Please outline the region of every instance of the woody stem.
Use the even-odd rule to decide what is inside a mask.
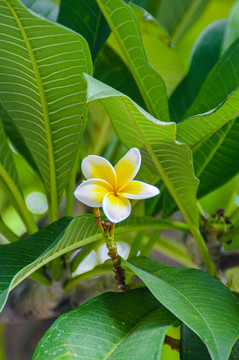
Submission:
[[[108,250],[108,254],[112,260],[113,262],[113,270],[115,274],[115,277],[117,281],[118,287],[121,291],[126,291],[128,288],[126,284],[125,283],[125,272],[122,268],[121,265],[121,261],[120,257],[117,252],[117,245],[114,240],[114,234],[115,224],[110,222],[108,219],[102,224],[100,212],[99,208],[94,208],[94,214],[96,222],[98,227],[105,239],[107,248]]]
[[[122,268],[121,265],[121,261],[120,257],[117,252],[117,245],[114,240],[114,232],[115,224],[110,222],[111,221],[107,220],[106,221],[104,225],[105,233],[106,244],[108,251],[109,249],[108,254],[112,260],[113,262],[113,270],[115,274],[115,277],[117,281],[118,287],[121,291],[126,291],[128,288],[126,284],[125,283],[125,272]]]

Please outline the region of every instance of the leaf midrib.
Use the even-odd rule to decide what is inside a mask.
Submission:
[[[121,39],[111,19],[111,14],[107,12],[111,9],[109,9],[105,10],[105,5],[102,4],[102,0],[97,0],[98,5],[107,20],[112,32],[113,32],[124,55],[127,60],[133,76],[142,96],[151,114],[158,118],[158,114],[152,101],[150,96],[147,96],[147,90],[138,73],[138,71],[130,57],[128,52],[125,46],[123,41],[121,41]],[[131,8],[126,4],[123,5],[127,6],[131,11],[133,16],[134,16],[134,14]],[[151,67],[152,71],[153,69],[149,63],[147,64]],[[140,33],[138,29],[139,35]]]
[[[156,307],[144,316],[140,321],[135,324],[127,334],[123,337],[121,339],[112,349],[106,356],[103,360],[105,360],[109,359],[109,358],[121,344],[122,343],[133,333],[133,331],[137,329],[141,324],[142,323],[147,319],[147,317],[151,316],[154,312],[158,310],[159,306],[156,306]],[[166,333],[166,330],[165,331]]]
[[[58,217],[57,213],[58,205],[56,174],[55,160],[51,130],[49,113],[45,93],[44,86],[43,86],[41,78],[36,59],[34,55],[32,47],[21,21],[16,12],[9,2],[8,0],[3,0],[11,12],[18,26],[21,33],[27,49],[31,62],[35,76],[36,82],[37,82],[42,109],[45,126],[47,142],[49,162],[50,174],[50,192],[51,208],[55,209],[55,213],[52,216],[52,221],[56,220]]]
[[[205,135],[198,140],[190,146],[191,150],[195,151],[208,139],[217,131],[220,129],[230,121],[234,119],[239,113],[239,108],[237,108],[230,116],[225,118],[219,125],[215,127]],[[234,95],[236,96],[239,92],[239,88],[236,88],[233,93],[228,96],[226,100],[217,107],[214,112],[208,115],[215,114],[222,108],[224,104],[226,105],[230,98]],[[208,116],[203,114],[201,115],[196,115],[187,119],[177,125],[180,130],[180,124],[182,124],[183,130],[186,123],[187,122],[191,123],[190,122],[191,119],[197,117],[204,117]],[[179,129],[179,138],[181,138],[180,131]]]
[[[217,145],[218,146],[214,146],[214,148],[212,152],[211,152],[209,157],[208,155],[205,162],[204,160],[204,162],[200,168],[200,170],[197,174],[198,178],[199,177],[210,162],[214,156],[217,151],[225,140],[235,121],[236,120],[232,121],[231,126],[226,130],[228,131],[224,132],[223,136],[220,136],[220,140]]]

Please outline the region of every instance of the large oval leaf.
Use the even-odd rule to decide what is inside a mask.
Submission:
[[[61,219],[29,237],[23,238],[16,242],[8,245],[0,245],[0,312],[4,305],[9,292],[23,280],[35,271],[44,265],[65,253],[97,240],[102,239],[102,234],[100,233],[95,221],[94,216],[90,215],[82,215],[75,218],[71,221],[71,217]],[[155,229],[159,229],[172,228],[172,223],[159,219],[147,217],[136,217],[132,216],[117,226],[115,230],[115,234],[119,234],[131,231]],[[185,226],[185,231],[188,231],[187,226]],[[183,229],[183,223],[179,226]]]
[[[223,285],[217,280],[206,273],[195,269],[186,269],[170,267],[150,259],[144,258],[136,258],[127,262],[128,266],[140,277],[157,299],[201,338],[206,345],[213,360],[227,360],[230,354],[232,347],[239,335],[239,299],[234,295]]]
[[[161,305],[157,301],[145,288],[141,288],[123,293],[107,293],[90,300],[80,307],[72,311],[61,316],[51,327],[46,333],[40,342],[33,356],[33,360],[39,360],[58,359],[65,356],[71,358],[75,357],[77,358],[97,360],[101,359],[118,360],[122,359],[127,360],[139,359],[156,360],[160,360],[162,348],[166,332],[170,327],[179,325],[180,323],[172,314]]]
[[[0,88],[0,102],[11,118],[21,134],[37,166],[45,185],[50,204],[52,219],[57,218],[57,208],[68,179],[79,146],[79,142],[85,125],[85,107],[84,102],[86,94],[86,88],[81,78],[82,71],[91,73],[92,67],[89,50],[85,41],[81,36],[67,29],[36,16],[16,0],[2,0],[0,10],[0,71],[1,75]]]

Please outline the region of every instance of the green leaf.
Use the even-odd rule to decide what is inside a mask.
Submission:
[[[97,58],[94,68],[94,77],[104,83],[129,96],[130,97],[141,106],[145,108],[144,102],[135,82],[133,77],[125,64],[117,54],[112,48],[106,45],[100,53]]]
[[[0,248],[0,293],[0,312],[3,308],[8,296],[9,292],[33,272],[54,258],[54,249],[56,257],[60,254],[54,246],[54,241],[58,242],[63,235],[65,229],[71,220],[71,218],[63,218],[50,225],[33,235],[23,238],[16,242],[6,245],[1,245]],[[60,241],[59,246],[63,245]],[[53,247],[53,251],[49,250]]]
[[[235,176],[239,171],[238,155],[239,147],[238,143],[239,129],[239,117],[235,120],[232,120],[227,123],[218,130],[207,139],[200,144],[193,152],[193,159],[195,174],[200,180],[200,182],[197,197],[199,199],[223,185]],[[170,216],[176,209],[175,204],[169,194],[164,194],[164,218]],[[187,138],[191,137],[189,132]],[[178,133],[180,139],[180,130]],[[200,122],[198,124],[200,127]]]
[[[189,224],[198,225],[198,213],[196,203],[196,194],[198,182],[194,177],[190,150],[185,145],[175,142],[175,123],[163,123],[154,118],[126,96],[85,74],[85,77],[88,82],[88,101],[100,100],[105,107],[107,112],[120,139],[128,148],[133,147],[138,147],[141,151],[143,162],[157,174],[161,176],[165,184],[168,188]]]
[[[15,165],[12,153],[10,149],[9,143],[3,126],[2,119],[0,116],[0,175],[1,181],[5,183],[6,187],[8,187],[9,183],[9,181],[13,182],[14,185],[15,186],[22,196],[22,191],[20,183]]]
[[[239,335],[239,303],[238,298],[234,295],[223,285],[217,280],[206,273],[195,269],[186,269],[170,267],[150,259],[144,258],[136,258],[125,263],[139,276],[156,298],[177,317],[183,322],[201,338],[206,345],[209,352],[213,360],[227,360],[231,351],[232,347]]]
[[[205,345],[196,334],[191,331],[188,327],[183,324],[181,328],[180,354],[180,359],[183,360],[211,360],[211,358]],[[233,347],[229,360],[238,360],[239,356],[239,341],[237,341]]]
[[[95,59],[105,42],[110,33],[110,29],[101,12],[97,4],[96,0],[72,0],[70,1],[66,0],[62,0],[59,13],[58,22],[68,27],[81,34],[87,41],[92,54],[93,59]]]
[[[0,185],[1,191],[3,191],[17,211],[25,224],[28,232],[35,232],[37,229],[34,221],[32,215],[28,212],[23,195],[21,185],[18,176],[13,157],[5,131],[3,125],[1,117],[0,118]]]
[[[231,120],[235,118],[239,115],[239,87],[231,95],[227,97],[226,101],[215,109],[206,113],[199,115],[194,116],[185,120],[177,125],[177,140],[185,143],[190,146],[194,153],[206,140],[210,139],[213,134],[223,126]]]
[[[239,32],[238,28],[239,20],[239,3],[237,0],[236,2],[232,8],[230,13],[229,20],[228,18],[229,22],[223,40],[222,52],[225,52],[233,43],[233,42],[239,38]]]
[[[2,114],[2,119],[5,131],[16,151],[20,153],[27,161],[32,168],[37,172],[38,172],[38,170],[34,160],[31,154],[26,146],[23,138],[11,119],[11,118],[7,116],[3,110],[0,110],[0,114]]]
[[[199,36],[191,52],[191,60],[189,72],[174,92],[169,101],[169,105],[171,117],[174,121],[178,123],[188,108],[189,108],[196,97],[202,85],[210,71],[219,59],[223,38],[228,23],[227,19],[221,19],[209,25]]]
[[[180,350],[180,360],[211,360],[211,358],[207,349],[205,345],[195,333],[190,330],[187,326],[183,324],[181,328]]]
[[[84,102],[86,94],[86,88],[80,76],[83,71],[91,73],[92,67],[89,51],[85,40],[79,35],[65,28],[38,17],[34,15],[16,0],[4,0],[1,5],[0,22],[1,35],[0,40],[0,71],[1,75],[0,90],[0,102],[11,118],[21,134],[37,166],[40,173],[50,201],[51,217],[54,221],[57,217],[58,205],[65,187],[68,181],[85,124],[85,107]]]
[[[184,115],[184,119],[198,114],[202,114],[216,108],[225,101],[230,94],[238,88],[239,84],[239,38],[224,54],[216,64],[208,75],[192,105]]]
[[[177,49],[173,45],[170,37],[166,31],[157,20],[150,15],[147,11],[132,4],[131,6],[137,18],[142,39],[145,51],[149,62],[154,69],[157,70],[162,77],[165,83],[167,89],[168,97],[170,95],[184,75],[184,70],[181,55]]]
[[[157,301],[145,288],[141,288],[123,293],[107,293],[90,300],[78,308],[61,316],[51,327],[46,333],[40,342],[33,356],[33,360],[40,360],[57,359],[66,356],[71,358],[75,357],[85,359],[94,359],[129,360],[136,359],[159,360],[161,353],[166,331],[173,326],[180,325],[178,321],[173,315],[157,302]]]
[[[55,2],[51,0],[21,0],[22,3],[28,8],[33,11],[37,14],[39,14],[49,20],[56,22],[58,16],[59,8],[58,4]]]
[[[236,175],[239,171],[239,164],[238,159],[239,145],[238,141],[239,135],[239,118],[231,121],[218,131],[195,152],[194,157],[195,172],[200,179],[200,183],[198,193],[198,198],[200,198],[222,186]]]
[[[9,293],[12,289],[27,277],[42,266],[67,252],[98,240],[102,239],[102,235],[97,226],[93,215],[82,215],[73,219],[68,217],[63,218],[34,234],[9,245],[0,245],[0,310],[2,309]],[[116,235],[131,231],[172,228],[175,229],[174,225],[170,222],[159,219],[147,217],[139,217],[131,216],[130,218],[117,225],[115,231]],[[186,224],[179,223],[180,229],[184,231],[188,231]]]
[[[174,43],[180,40],[180,39],[184,34],[197,19],[199,17],[206,6],[210,0],[200,0],[202,1],[194,0],[160,0],[157,11],[157,18],[160,22],[166,29],[172,37]]]
[[[239,341],[237,341],[234,346],[231,353],[229,360],[238,360],[239,358]]]
[[[169,121],[168,105],[165,85],[159,73],[152,68],[148,62],[145,53],[136,16],[130,6],[126,5],[123,0],[96,0],[109,25],[117,41],[126,61],[126,64],[129,68],[133,76],[147,107],[151,114],[163,121]]]

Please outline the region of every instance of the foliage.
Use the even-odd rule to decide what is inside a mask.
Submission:
[[[100,276],[111,279],[106,290],[114,290],[111,264],[106,254],[100,259],[100,247],[105,240],[110,254],[115,241],[129,248],[129,255],[123,256],[121,269],[131,290],[123,293],[109,291],[97,297],[87,296],[88,302],[69,312],[61,311],[61,315],[43,336],[36,349],[32,359],[88,358],[95,359],[204,359],[223,360],[239,358],[238,342],[239,332],[238,273],[235,268],[239,263],[238,251],[239,221],[238,150],[239,116],[239,1],[203,0],[160,0],[127,1],[121,0],[62,1],[59,5],[51,0],[3,0],[0,5],[0,261],[0,302],[2,314],[13,296],[21,296],[21,287],[30,276],[34,285],[48,290],[56,285],[70,298],[80,283],[98,276],[99,284],[92,287],[103,289]],[[76,187],[83,179],[80,163],[87,154],[105,156],[113,165],[132,147],[138,148],[142,156],[142,165],[136,179],[154,184],[160,188],[160,195],[144,202],[132,201],[132,215],[114,228],[101,212],[94,217],[86,206],[75,203],[73,194]],[[116,275],[121,261],[117,253],[113,259]],[[179,340],[173,333],[179,326],[181,331]],[[93,265],[89,262],[92,254],[98,258]],[[87,269],[80,270],[83,264],[87,264]]]

